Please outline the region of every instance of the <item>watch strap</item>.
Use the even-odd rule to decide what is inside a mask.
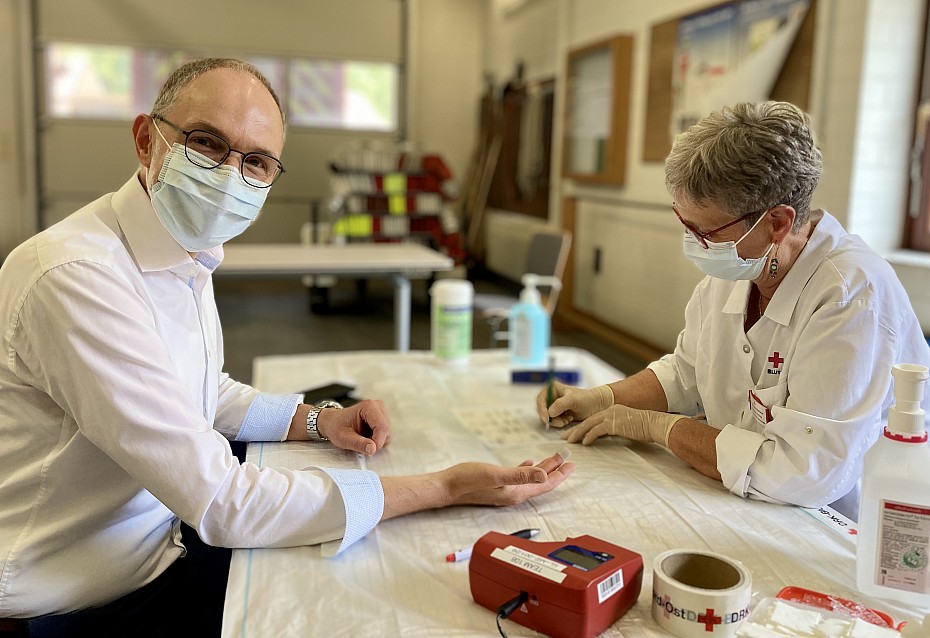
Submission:
[[[324,409],[328,408],[341,409],[343,406],[336,401],[324,400],[312,406],[307,416],[307,433],[310,439],[314,441],[328,441],[329,439],[321,434],[318,429],[318,420],[320,412]]]

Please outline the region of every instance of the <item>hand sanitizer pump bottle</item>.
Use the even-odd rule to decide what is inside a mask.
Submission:
[[[525,369],[546,369],[550,342],[550,317],[541,302],[541,296],[537,288],[539,284],[560,287],[561,283],[558,278],[527,273],[520,279],[524,286],[519,301],[511,310],[509,318],[509,329],[510,337],[509,344],[511,364],[514,368]]]
[[[930,454],[924,411],[921,406],[929,369],[923,365],[898,364],[893,367],[895,405],[890,408],[887,425],[882,435],[865,455],[860,502],[857,541],[857,587],[863,594],[930,608]]]

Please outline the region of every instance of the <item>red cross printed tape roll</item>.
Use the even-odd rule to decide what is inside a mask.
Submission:
[[[679,638],[714,638],[735,636],[739,626],[749,614],[752,590],[751,574],[740,562],[715,553],[700,550],[668,550],[656,557],[653,570],[652,615],[659,626]]]

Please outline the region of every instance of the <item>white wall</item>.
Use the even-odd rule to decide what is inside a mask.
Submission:
[[[478,97],[482,91],[484,28],[486,21],[486,3],[472,0],[410,0],[409,59],[408,92],[409,138],[423,150],[440,151],[459,183],[465,178],[477,136],[478,116]]]
[[[491,0],[493,24],[487,30],[492,36],[550,24],[551,38],[537,33],[534,39],[488,40],[488,69],[506,68],[508,57],[543,60],[564,79],[564,60],[569,50],[622,32],[635,36],[626,182],[622,187],[591,187],[556,178],[549,221],[558,223],[562,197],[577,197],[573,306],[659,349],[672,349],[683,321],[683,309],[700,274],[681,256],[679,227],[670,213],[662,162],[642,162],[651,26],[714,4],[704,0],[665,0],[647,3],[636,0],[528,0],[519,11],[506,15],[498,9],[504,0]],[[923,0],[818,0],[810,112],[824,158],[825,172],[812,204],[826,209],[881,253],[900,248],[913,128],[925,7]],[[914,274],[913,259],[904,280],[914,298],[925,296],[930,269]],[[558,82],[556,137],[560,138],[564,82]],[[594,254],[601,254],[601,271],[594,272]],[[928,312],[927,302],[914,303],[919,312]],[[547,18],[531,13],[530,7],[547,13]],[[554,169],[557,178],[559,154],[555,154]]]

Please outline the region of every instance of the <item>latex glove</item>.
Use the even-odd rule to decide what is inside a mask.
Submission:
[[[537,413],[542,422],[555,427],[561,427],[576,421],[582,421],[614,404],[613,393],[609,386],[603,385],[590,389],[585,389],[571,386],[555,381],[553,385],[551,406],[547,406],[549,395],[548,386],[543,388],[537,396],[536,401]]]
[[[668,448],[668,438],[674,424],[688,416],[679,414],[636,409],[623,405],[617,404],[590,417],[570,430],[563,432],[562,437],[571,443],[581,442],[585,445],[590,445],[603,436],[621,436],[633,440],[658,443]]]

